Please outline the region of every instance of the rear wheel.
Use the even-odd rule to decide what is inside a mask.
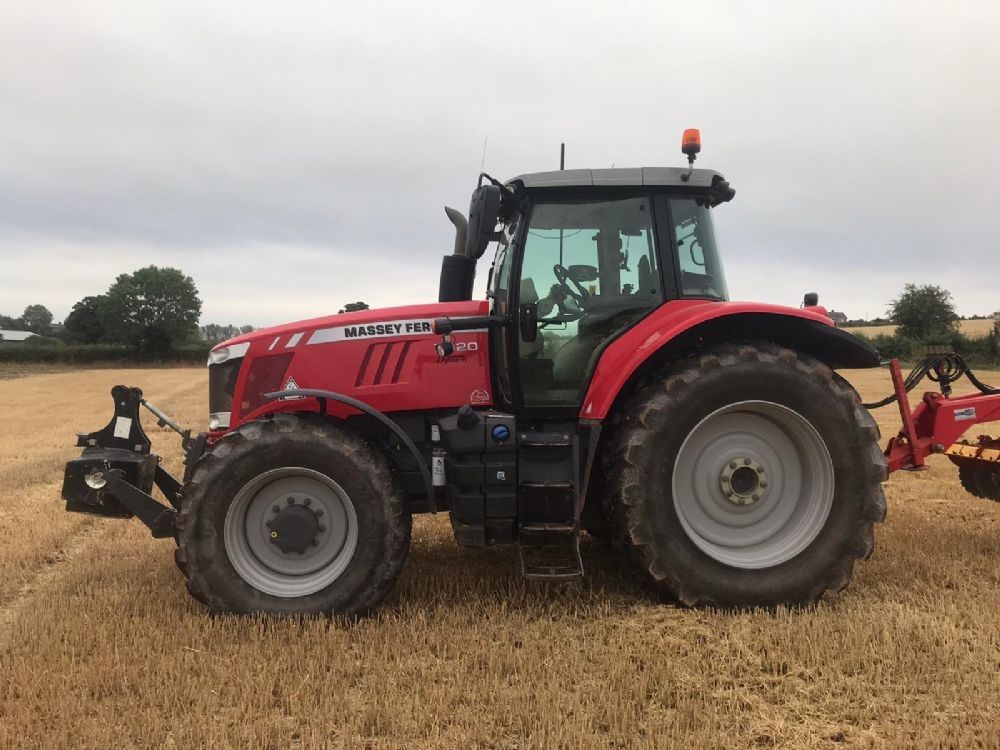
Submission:
[[[248,423],[226,436],[198,461],[184,490],[177,559],[193,595],[217,611],[240,612],[361,614],[373,607],[390,591],[408,552],[411,519],[385,459],[347,429],[319,419],[278,414],[271,419]]]
[[[643,387],[621,411],[608,472],[612,479],[610,515],[617,540],[656,588],[688,604],[744,607],[812,603],[829,590],[840,590],[849,582],[854,560],[867,557],[874,547],[873,523],[884,518],[885,504],[881,483],[886,475],[886,461],[877,443],[879,431],[852,388],[820,362],[773,345],[724,347],[681,365],[666,378]]]

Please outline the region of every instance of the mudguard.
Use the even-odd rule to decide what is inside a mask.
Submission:
[[[603,419],[610,411],[615,400],[630,381],[671,357],[682,356],[700,348],[726,342],[767,341],[803,352],[815,357],[833,369],[878,367],[881,363],[878,352],[863,340],[835,327],[829,318],[812,310],[757,303],[721,302],[702,300],[674,300],[664,304],[612,342],[603,350],[581,407],[580,418]]]

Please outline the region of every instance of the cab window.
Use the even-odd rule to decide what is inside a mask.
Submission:
[[[717,251],[710,209],[693,199],[670,199],[670,209],[675,230],[681,296],[706,298],[724,301],[728,299],[728,291]]]

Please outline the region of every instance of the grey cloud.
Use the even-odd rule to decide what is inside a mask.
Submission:
[[[260,323],[325,313],[358,296],[382,305],[434,299],[438,258],[451,244],[441,205],[465,206],[479,168],[484,135],[489,134],[486,168],[501,177],[556,166],[559,141],[567,141],[570,166],[679,164],[679,131],[697,125],[705,138],[700,164],[724,171],[739,192],[719,213],[720,232],[733,296],[796,303],[807,287],[852,316],[878,313],[906,281],[945,281],[966,314],[999,308],[996,268],[960,269],[994,255],[1000,222],[990,204],[992,177],[1000,163],[995,134],[1000,108],[991,80],[1000,58],[995,42],[999,11],[991,5],[795,4],[506,3],[406,4],[107,2],[92,4],[7,0],[0,16],[0,312],[17,312],[30,302],[45,302],[60,318],[80,296],[104,290],[114,273],[153,262],[177,265],[195,278],[205,300],[205,319]]]

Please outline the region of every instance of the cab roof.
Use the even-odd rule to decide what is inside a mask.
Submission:
[[[510,187],[519,186],[527,189],[540,188],[588,186],[616,186],[620,187],[643,186],[670,186],[692,188],[710,188],[715,178],[724,179],[721,174],[712,170],[669,167],[643,167],[635,168],[580,169],[539,172],[520,175],[507,182]],[[681,178],[690,172],[690,178],[686,181]]]

